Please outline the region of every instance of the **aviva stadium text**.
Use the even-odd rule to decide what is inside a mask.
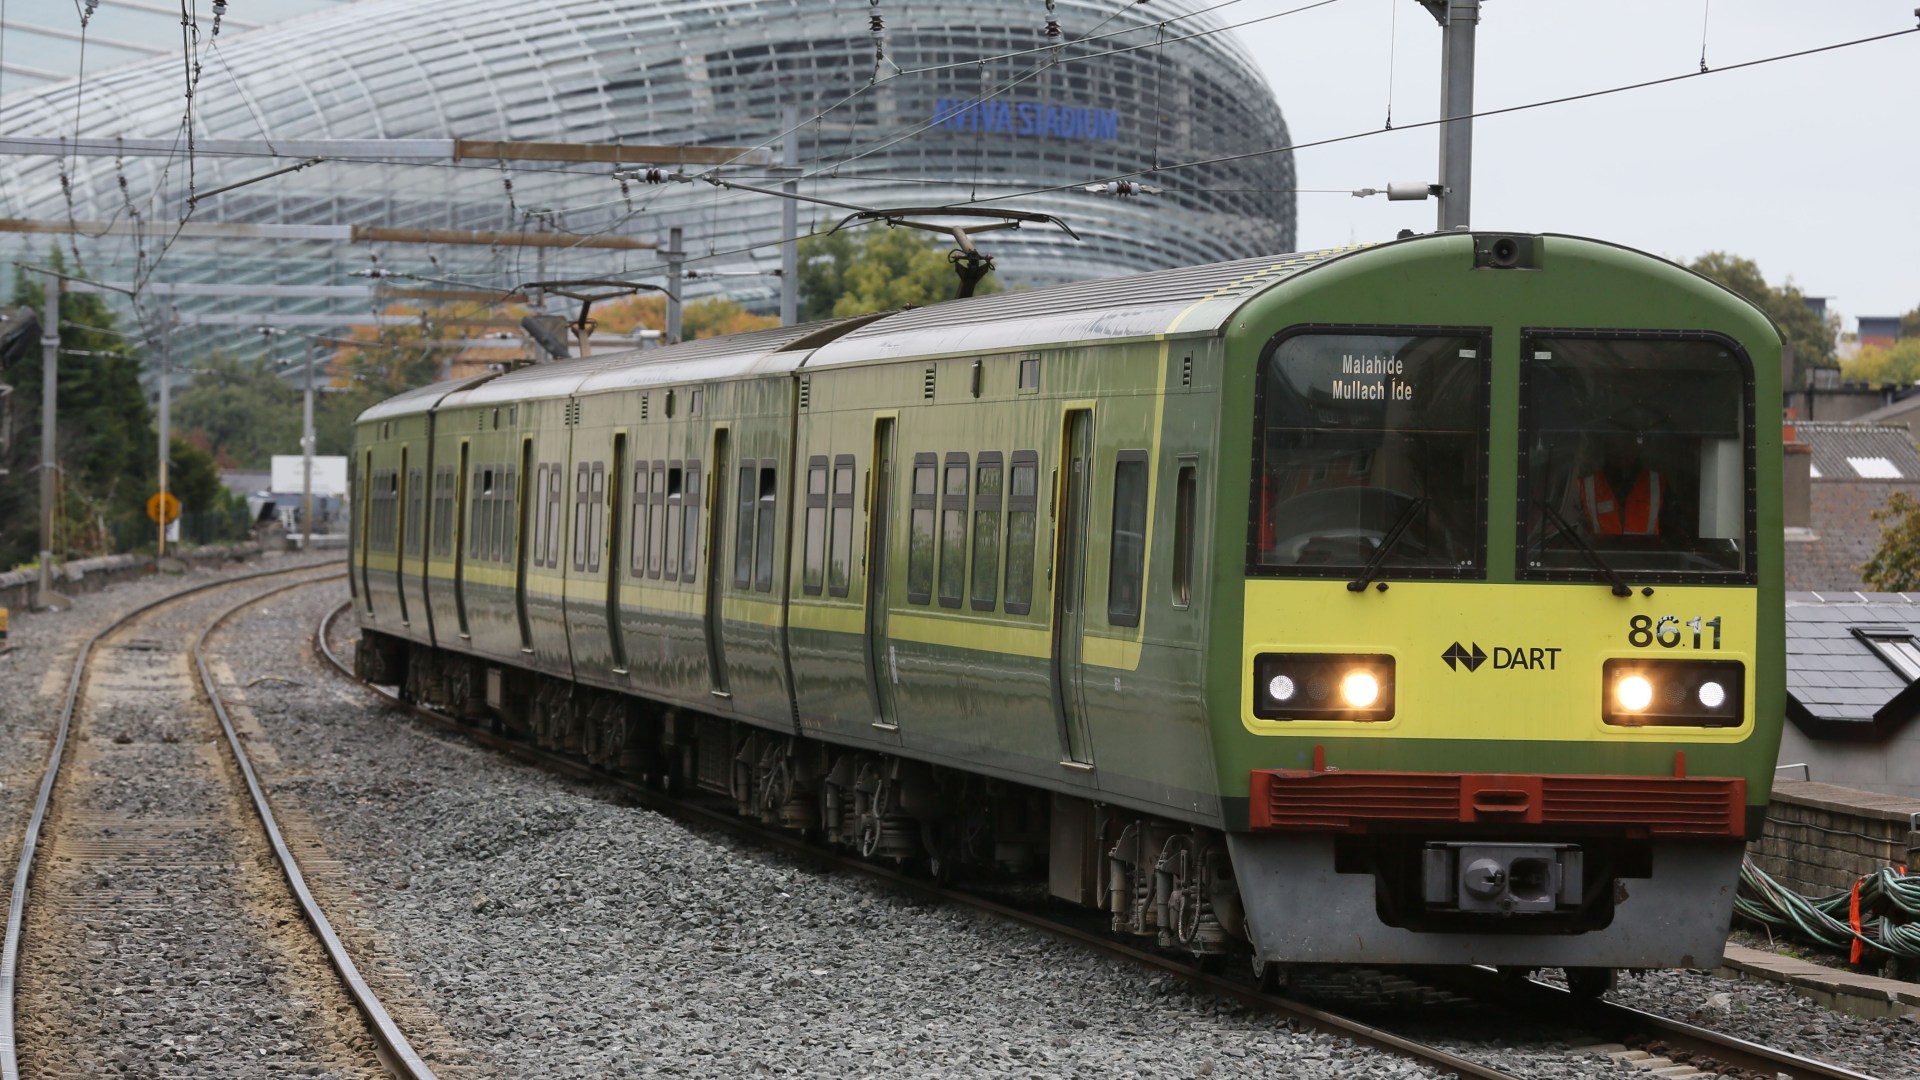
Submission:
[[[976,131],[1025,137],[1114,141],[1118,139],[1118,115],[1116,110],[1073,106],[1062,106],[1029,101],[989,101],[942,98],[936,100],[932,121],[935,125],[957,131]]]

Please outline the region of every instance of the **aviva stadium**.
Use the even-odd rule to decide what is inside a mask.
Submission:
[[[0,156],[0,217],[82,226],[72,243],[89,277],[127,280],[165,260],[152,279],[281,285],[341,282],[368,265],[499,288],[538,277],[647,276],[662,262],[652,249],[395,244],[314,228],[311,238],[172,238],[193,194],[193,222],[624,236],[662,245],[677,226],[692,269],[762,273],[779,266],[780,199],[706,184],[615,179],[613,164],[459,160],[393,162],[370,148],[269,177],[297,159],[208,151],[223,141],[458,139],[764,148],[760,164],[736,163],[718,173],[744,185],[778,187],[783,116],[796,115],[801,194],[863,208],[927,207],[973,202],[1058,216],[1079,238],[1039,223],[982,238],[1006,283],[1044,284],[1291,250],[1295,240],[1294,163],[1286,152],[1144,175],[1155,192],[1128,198],[1082,191],[1091,180],[1170,164],[1266,151],[1289,141],[1279,107],[1246,51],[1199,0],[1158,0],[1150,7],[1099,0],[1058,0],[1052,38],[1044,6],[1031,0],[941,0],[912,6],[887,0],[301,0],[238,5],[215,37],[210,11],[199,11],[191,117],[178,18],[153,5],[104,3],[91,15],[83,70],[78,62],[76,6],[66,0],[16,0],[7,24],[0,141],[57,152]],[[266,290],[247,300],[178,298],[178,307],[367,317],[367,301]],[[779,287],[772,277],[712,277],[694,282],[766,308]],[[4,231],[5,257],[43,259],[52,235]],[[98,152],[115,139],[171,140],[172,153],[147,156]],[[831,229],[848,210],[803,203],[799,232]],[[61,138],[91,145],[94,155],[59,154]]]

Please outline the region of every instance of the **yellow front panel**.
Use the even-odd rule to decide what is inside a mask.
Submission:
[[[1651,596],[1617,597],[1600,584],[1503,584],[1390,581],[1388,591],[1349,592],[1344,581],[1252,580],[1247,583],[1241,694],[1243,725],[1255,734],[1534,741],[1740,742],[1753,731],[1757,596],[1752,588],[1657,586]],[[1382,722],[1264,720],[1254,717],[1252,675],[1256,655],[1274,652],[1387,654],[1396,660],[1396,703],[1394,719]],[[1607,726],[1601,719],[1602,664],[1614,656],[1642,660],[1734,660],[1743,663],[1745,714],[1739,727]],[[1476,645],[1486,657],[1474,670],[1444,657],[1457,644],[1469,655]]]

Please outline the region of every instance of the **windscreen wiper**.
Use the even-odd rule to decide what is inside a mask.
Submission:
[[[1542,511],[1549,521],[1592,565],[1604,575],[1611,584],[1613,595],[1621,597],[1631,596],[1632,590],[1595,547],[1574,529],[1545,501],[1529,494],[1529,499]]]
[[[1404,534],[1426,502],[1426,497],[1419,497],[1410,502],[1383,537],[1363,568],[1360,576],[1346,585],[1349,591],[1360,592],[1367,588],[1381,569],[1386,557]]]

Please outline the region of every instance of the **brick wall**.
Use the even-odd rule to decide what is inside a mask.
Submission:
[[[1859,877],[1890,864],[1904,865],[1909,872],[1920,872],[1920,854],[1908,849],[1920,846],[1920,833],[1913,832],[1913,816],[1920,813],[1920,800],[1802,781],[1776,781],[1763,835],[1748,845],[1757,865],[1788,888],[1813,899],[1849,888]]]

